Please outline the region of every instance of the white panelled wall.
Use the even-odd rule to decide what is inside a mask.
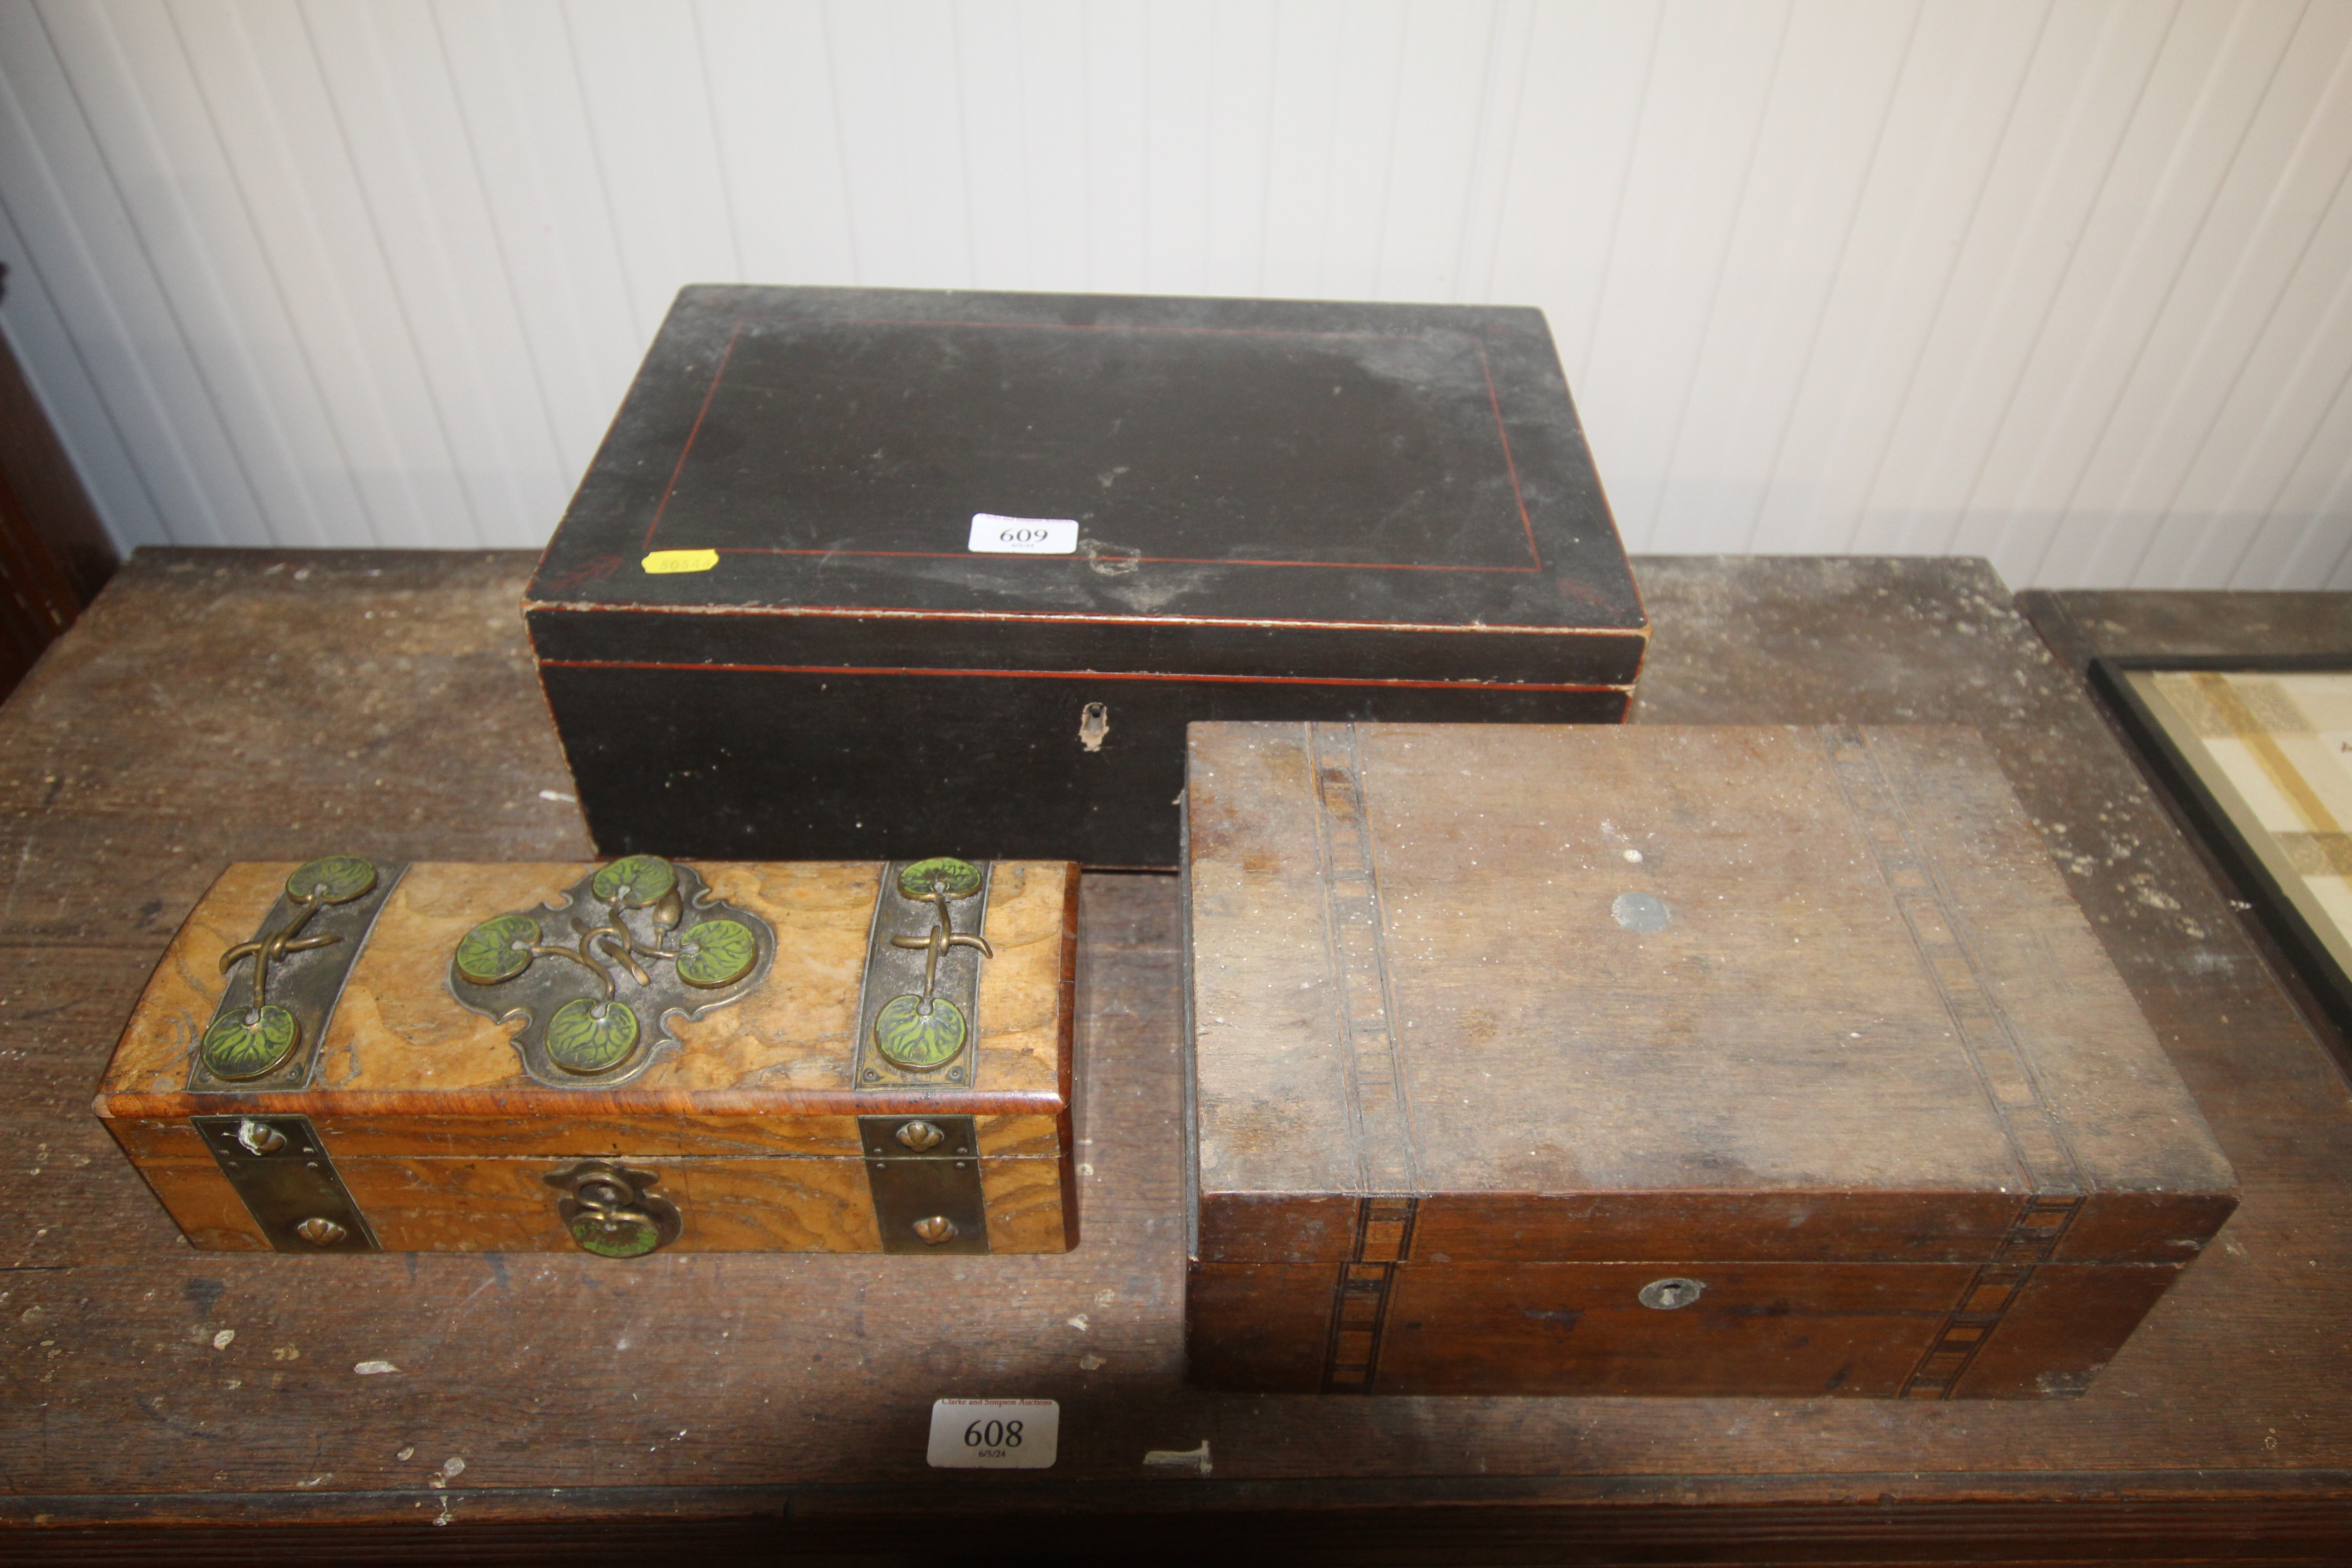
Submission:
[[[1546,310],[1631,550],[1989,553],[2012,585],[2352,586],[2352,0],[0,0],[0,316],[121,542],[533,546],[552,526],[675,289],[711,280],[1523,302]]]

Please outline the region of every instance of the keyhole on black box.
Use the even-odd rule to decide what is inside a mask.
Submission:
[[[1107,705],[1101,702],[1089,702],[1083,707],[1078,731],[1078,737],[1085,750],[1089,752],[1099,752],[1109,729]]]
[[[1651,1282],[1638,1291],[1638,1298],[1643,1306],[1660,1310],[1672,1310],[1685,1307],[1698,1300],[1706,1289],[1702,1282],[1687,1278],[1671,1277]]]

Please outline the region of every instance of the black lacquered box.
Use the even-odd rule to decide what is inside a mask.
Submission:
[[[705,286],[682,290],[545,554],[524,605],[544,683],[592,829],[604,851],[741,858],[1060,858],[1098,866],[1174,866],[1188,721],[1613,721],[1624,715],[1648,627],[1542,316],[1533,309]]]

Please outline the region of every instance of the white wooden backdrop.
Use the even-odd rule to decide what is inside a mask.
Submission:
[[[11,265],[4,321],[121,542],[528,546],[544,539],[677,285],[728,280],[1507,301],[1547,310],[1629,545],[1638,551],[1986,552],[2012,584],[2352,587],[2352,0],[0,0],[0,257]]]

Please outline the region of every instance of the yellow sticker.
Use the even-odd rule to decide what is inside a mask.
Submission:
[[[641,564],[644,571],[650,574],[697,573],[714,569],[719,557],[716,549],[656,551],[644,555]]]

